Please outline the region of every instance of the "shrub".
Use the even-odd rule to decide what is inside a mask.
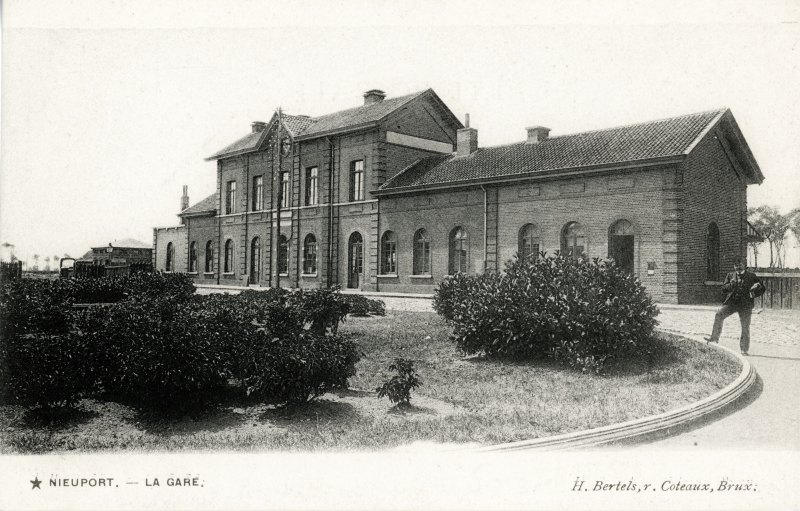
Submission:
[[[343,321],[350,310],[350,306],[345,296],[340,294],[337,289],[317,289],[308,291],[299,290],[291,293],[287,299],[287,305],[297,310],[304,322],[315,335],[323,335],[327,332],[334,334],[338,331],[338,325]]]
[[[231,335],[237,331],[237,324],[228,322],[231,318],[231,308],[218,309],[205,307],[202,300],[194,300],[181,303],[168,298],[138,300],[120,303],[108,308],[107,315],[95,330],[86,334],[102,341],[100,380],[103,390],[138,406],[156,411],[186,412],[205,403],[210,395],[228,384],[228,356],[224,349]]]
[[[317,335],[309,331],[304,331],[295,336],[275,336],[269,330],[262,330],[260,339],[249,346],[250,350],[242,360],[246,360],[248,364],[242,376],[242,381],[248,395],[254,396],[292,405],[304,404],[332,389],[339,388],[346,388],[348,378],[356,374],[355,365],[362,356],[354,342],[339,335]]]
[[[72,336],[64,334],[56,335],[38,332],[11,339],[4,339],[1,358],[3,358],[1,382],[3,391],[2,402],[44,407],[71,406],[94,389],[89,361],[91,351],[86,343],[77,342]]]
[[[385,303],[380,300],[375,300],[369,299],[362,295],[352,294],[345,295],[341,295],[349,306],[349,313],[354,316],[360,317],[377,316],[385,316]]]
[[[379,398],[388,397],[394,404],[399,404],[410,405],[411,390],[421,386],[422,382],[418,377],[413,366],[413,361],[400,358],[396,358],[387,368],[391,371],[396,371],[398,374],[385,381],[381,387],[375,388]]]
[[[493,356],[521,359],[547,356],[585,370],[601,371],[606,363],[619,358],[646,354],[653,341],[657,309],[639,281],[612,263],[578,260],[557,255],[545,258],[543,254],[537,261],[516,259],[507,264],[505,273],[474,276],[457,275],[442,283],[435,292],[434,309],[454,325],[453,338],[461,351],[467,354],[482,353]]]

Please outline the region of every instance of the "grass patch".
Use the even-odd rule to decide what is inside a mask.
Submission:
[[[354,336],[365,355],[357,366],[357,375],[350,379],[351,390],[327,394],[309,405],[289,410],[262,403],[230,402],[198,417],[163,420],[144,416],[130,408],[114,402],[83,400],[75,410],[62,416],[31,411],[15,406],[0,406],[0,453],[135,451],[369,450],[390,448],[416,442],[493,444],[548,436],[612,424],[664,412],[706,397],[730,383],[741,371],[738,363],[712,348],[668,334],[662,335],[652,360],[635,360],[613,366],[604,377],[571,370],[547,361],[514,363],[460,356],[448,338],[450,329],[436,314],[390,311],[386,317],[349,318],[340,330]],[[424,385],[412,393],[411,408],[392,407],[388,399],[379,400],[373,390],[391,375],[386,366],[397,357],[413,360]]]

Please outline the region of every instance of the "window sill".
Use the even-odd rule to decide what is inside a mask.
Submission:
[[[233,276],[236,274],[233,272],[223,272],[222,275],[225,276]]]
[[[398,278],[398,274],[396,273],[388,273],[386,274],[381,274],[377,275],[377,278]]]
[[[409,278],[414,279],[431,279],[433,278],[432,275],[428,274],[429,275],[410,275]]]
[[[187,272],[187,274],[193,276],[197,276],[198,274],[198,272],[194,271],[196,272],[189,271],[191,272]]]
[[[723,283],[723,281],[704,281],[704,285],[707,286],[721,286]]]
[[[278,277],[289,277],[289,274],[287,273],[282,273],[278,274]]]
[[[204,272],[204,274],[203,275],[207,277],[212,277],[216,274],[213,272]]]
[[[304,273],[300,275],[302,276],[300,277],[307,278],[315,278],[318,276],[317,273]]]

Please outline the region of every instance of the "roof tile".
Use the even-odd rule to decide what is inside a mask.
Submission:
[[[413,164],[385,183],[379,190],[392,190],[420,186],[496,178],[547,171],[564,170],[584,167],[645,160],[682,155],[709,124],[727,110],[722,109],[610,129],[552,137],[536,144],[520,143],[479,149],[468,156],[457,158],[453,155],[440,155],[424,158]]]
[[[199,202],[187,208],[179,213],[179,216],[189,214],[209,212],[216,212],[216,193],[205,198]]]

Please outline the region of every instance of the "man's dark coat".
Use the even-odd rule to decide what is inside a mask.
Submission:
[[[726,295],[723,304],[728,305],[745,308],[753,308],[754,304],[754,297],[759,297],[765,292],[765,287],[758,277],[753,273],[745,270],[740,277],[735,271],[727,274],[721,289]],[[750,298],[750,291],[755,284],[759,284],[757,288],[753,290],[754,296]]]

